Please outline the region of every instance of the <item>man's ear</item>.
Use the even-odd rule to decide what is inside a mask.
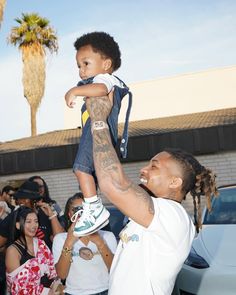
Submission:
[[[16,229],[20,230],[20,223],[18,222],[16,222]]]
[[[112,67],[112,62],[110,58],[106,58],[104,61],[104,69],[107,71],[111,69]]]
[[[182,178],[178,177],[173,177],[170,183],[170,188],[175,189],[176,189],[182,186],[183,181]]]

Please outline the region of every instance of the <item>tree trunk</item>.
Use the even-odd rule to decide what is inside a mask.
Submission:
[[[22,48],[23,68],[23,77],[22,77],[24,89],[24,95],[28,102],[30,106],[31,116],[31,136],[37,135],[36,122],[36,114],[42,98],[44,93],[45,81],[45,66],[44,53],[43,48],[39,45],[33,45]]]
[[[36,117],[37,109],[35,108],[36,107],[31,105],[30,108],[31,124],[31,136],[36,136],[37,134],[36,119]]]
[[[1,23],[3,19],[4,10],[6,2],[6,0],[0,0],[0,26],[1,28]]]

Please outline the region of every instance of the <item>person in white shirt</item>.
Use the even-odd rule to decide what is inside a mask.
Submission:
[[[116,239],[113,233],[108,231],[100,230],[90,235],[78,238],[73,235],[73,231],[75,224],[71,222],[71,218],[75,213],[79,219],[79,217],[83,209],[82,203],[83,201],[83,197],[82,193],[76,193],[75,195],[68,199],[65,209],[65,214],[67,233],[62,233],[55,236],[53,242],[53,253],[57,274],[62,279],[66,279],[65,292],[66,295],[92,295],[107,295],[109,279],[109,273],[112,261],[117,245]]]
[[[131,219],[126,228],[120,234],[121,239],[112,264],[109,287],[109,295],[154,295],[167,295],[171,294],[176,277],[189,253],[195,233],[195,229],[192,221],[180,203],[189,191],[197,199],[202,195],[206,196],[209,206],[212,193],[216,193],[215,175],[208,169],[204,167],[190,154],[180,150],[166,149],[153,157],[147,166],[140,170],[141,186],[135,184],[126,176],[111,142],[110,134],[105,126],[107,117],[111,108],[111,103],[107,97],[95,98],[91,97],[86,100],[86,105],[90,115],[91,121],[93,141],[93,153],[96,173],[98,180],[98,184],[102,193],[127,216]],[[104,121],[104,128],[97,128],[96,121]]]

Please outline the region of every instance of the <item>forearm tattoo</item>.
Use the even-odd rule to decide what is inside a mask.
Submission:
[[[116,174],[118,180],[120,177],[119,170],[119,160],[113,147],[111,143],[109,132],[108,130],[102,129],[104,130],[95,131],[93,137],[93,147],[94,159],[96,170],[97,176],[100,178],[111,176],[113,180],[113,174]]]
[[[136,185],[124,175],[120,162],[114,149],[111,142],[109,131],[105,129],[94,131],[93,138],[93,144],[94,160],[95,164],[96,172],[98,179],[103,179],[108,178],[114,186],[114,187],[122,193],[130,191],[131,193],[135,194],[138,198],[142,198],[144,202],[146,202],[150,213],[154,215],[154,209],[153,202],[151,198],[146,191],[144,191],[140,186]]]
[[[112,104],[108,97],[100,97],[98,98],[89,98],[87,99],[91,101],[88,101],[86,105],[88,106],[91,119],[95,118],[97,122],[99,120],[106,121],[107,117],[107,114],[109,114],[112,106]]]

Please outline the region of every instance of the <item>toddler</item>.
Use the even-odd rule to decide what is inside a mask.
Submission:
[[[83,208],[82,215],[76,223],[74,231],[74,236],[84,236],[92,233],[100,229],[108,223],[109,213],[102,203],[101,198],[97,196],[97,190],[95,170],[93,160],[93,153],[91,129],[109,128],[113,143],[115,146],[118,138],[118,117],[123,97],[127,94],[129,95],[129,100],[124,129],[121,140],[120,148],[121,156],[125,159],[127,152],[128,130],[128,122],[132,101],[132,96],[127,86],[120,79],[113,75],[113,72],[117,70],[121,64],[121,56],[118,44],[115,41],[110,35],[104,32],[93,32],[85,34],[78,38],[74,44],[76,51],[76,59],[78,66],[81,79],[77,86],[70,89],[65,96],[66,103],[68,107],[73,108],[76,96],[91,97],[99,97],[114,94],[112,99],[113,105],[112,110],[106,123],[101,121],[95,122],[97,126],[91,126],[91,122],[85,103],[83,105],[81,109],[82,117],[82,135],[79,143],[79,147],[73,167],[73,170],[76,176],[81,190],[84,196]],[[73,220],[76,220],[76,212]]]

